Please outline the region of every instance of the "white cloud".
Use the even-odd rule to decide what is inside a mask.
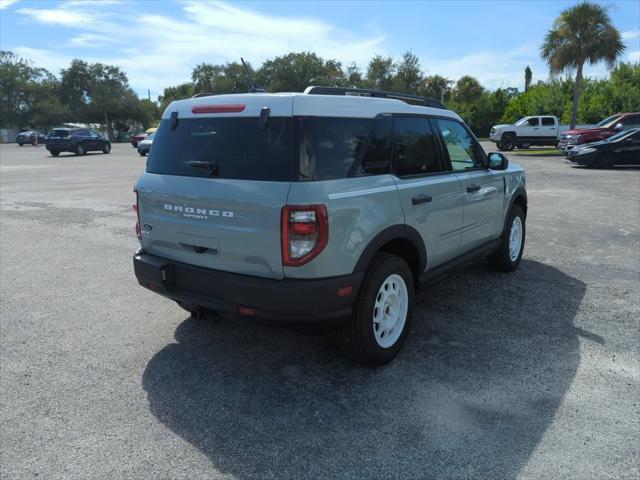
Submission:
[[[636,29],[636,30],[625,31],[621,33],[621,36],[623,40],[630,40],[640,38],[640,30]]]
[[[124,3],[117,8],[104,8],[107,2],[67,0],[54,6],[21,8],[18,12],[35,22],[79,31],[62,48],[75,47],[74,54],[86,60],[119,65],[125,70],[132,86],[139,92],[145,92],[148,87],[154,96],[160,94],[164,87],[188,81],[193,67],[201,62],[218,63],[237,61],[242,56],[256,66],[266,59],[293,51],[312,51],[325,58],[335,58],[344,62],[355,61],[363,65],[376,53],[386,53],[383,35],[364,37],[342,30],[327,22],[312,18],[273,16],[220,2],[207,2],[191,0],[181,3],[182,14],[168,16],[137,11],[139,6]],[[66,59],[69,55],[24,48],[14,50],[55,72],[67,66],[68,62],[56,64],[58,60]]]
[[[630,51],[627,57],[628,61],[633,62],[640,62],[640,50],[636,50],[636,51]]]
[[[18,2],[20,0],[0,0],[0,9],[4,9]]]

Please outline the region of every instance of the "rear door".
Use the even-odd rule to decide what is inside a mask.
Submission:
[[[557,138],[558,134],[558,127],[556,118],[552,117],[541,117],[541,124],[540,128],[541,136],[547,139],[553,139]]]
[[[447,170],[443,161],[432,123],[427,117],[413,116],[394,116],[394,138],[393,161],[396,185],[405,217],[405,223],[415,229],[421,235],[426,247],[428,269],[435,267],[460,254],[461,234],[463,218],[463,195],[461,183],[455,174]]]
[[[468,251],[498,237],[502,228],[502,202],[504,195],[504,172],[489,170],[486,165],[485,155],[481,147],[466,127],[459,121],[452,119],[436,119],[436,123],[440,133],[446,155],[456,176],[461,183],[464,197],[464,206],[463,223],[461,239],[463,251]]]
[[[292,134],[291,99],[277,97],[275,105],[269,105],[269,97],[253,98],[253,104],[230,104],[227,113],[216,113],[215,104],[209,108],[201,103],[192,110],[206,112],[201,115],[181,108],[176,121],[166,117],[161,121],[147,164],[147,171],[139,181],[137,187],[143,249],[149,253],[193,265],[225,271],[271,278],[283,278],[280,241],[280,223],[281,209],[286,202],[292,176]],[[259,120],[261,108],[271,106],[271,113],[266,123]],[[217,96],[210,103],[229,103]]]

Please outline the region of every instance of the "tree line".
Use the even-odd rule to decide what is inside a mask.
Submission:
[[[532,83],[532,73],[529,67],[522,72],[526,92],[513,88],[486,89],[476,78],[466,75],[454,81],[439,75],[425,75],[417,56],[408,51],[399,59],[377,55],[362,69],[355,62],[344,67],[338,60],[321,58],[313,52],[290,53],[267,60],[256,70],[248,63],[249,76],[241,63],[212,64],[202,63],[194,68],[189,82],[166,88],[156,101],[138,98],[129,85],[126,74],[117,66],[75,60],[57,76],[9,52],[0,52],[0,106],[2,127],[52,127],[65,122],[100,123],[109,131],[127,129],[130,125],[153,126],[157,123],[162,112],[171,101],[190,97],[197,93],[245,93],[252,88],[251,81],[270,92],[287,91],[303,91],[308,85],[322,85],[391,90],[436,98],[461,115],[478,136],[487,136],[492,125],[512,122],[523,116],[539,114],[557,115],[563,122],[569,122],[572,114],[574,82],[570,77],[556,78]],[[577,111],[577,123],[594,123],[617,111],[640,111],[640,63],[618,63],[607,79],[581,79],[581,102]]]

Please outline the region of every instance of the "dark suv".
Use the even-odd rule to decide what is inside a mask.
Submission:
[[[86,128],[57,128],[50,131],[46,138],[46,148],[53,156],[57,156],[62,152],[70,152],[79,155],[83,155],[91,151],[100,151],[106,154],[110,153],[111,145],[108,139],[93,130]]]

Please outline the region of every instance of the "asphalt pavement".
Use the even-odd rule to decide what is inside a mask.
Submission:
[[[132,186],[146,163],[130,145],[114,145],[112,154],[50,157],[42,147],[22,147],[0,144],[0,477],[7,479],[42,478],[393,479],[637,479],[640,472],[640,169],[588,170],[570,165],[561,157],[508,156],[526,169],[529,204],[526,245],[521,267],[512,274],[494,274],[482,262],[453,275],[419,296],[412,333],[399,357],[385,368],[363,368],[345,359],[331,336],[299,332],[237,318],[224,318],[218,322],[192,320],[180,307],[138,286],[132,271],[132,255],[136,248]]]

